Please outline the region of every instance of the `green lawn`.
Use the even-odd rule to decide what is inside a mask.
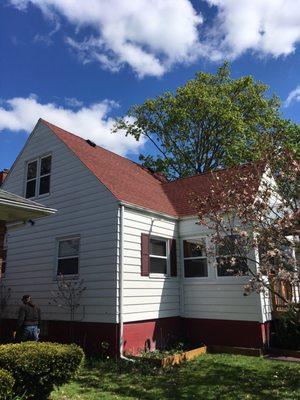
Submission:
[[[283,400],[300,400],[300,363],[294,363],[266,360],[260,358],[229,355],[211,355],[207,354],[191,362],[167,370],[153,369],[146,365],[126,363],[115,364],[111,362],[88,361],[76,379],[53,393],[51,400],[114,400],[145,399],[149,400],[160,399],[203,399],[207,400],[214,399],[227,400],[252,399]]]

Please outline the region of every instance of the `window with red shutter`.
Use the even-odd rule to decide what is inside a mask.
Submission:
[[[177,276],[177,268],[176,245],[176,239],[168,239],[156,237],[151,237],[147,234],[143,233],[141,235],[141,276],[156,276],[154,275],[163,276]]]

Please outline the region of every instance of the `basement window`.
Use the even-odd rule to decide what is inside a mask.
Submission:
[[[52,159],[51,155],[46,155],[48,156],[41,157],[35,160],[28,162],[27,167],[26,179],[26,183],[25,198],[31,198],[51,193],[50,192],[51,163]]]
[[[69,237],[71,238],[59,239],[58,242],[58,246],[57,269],[57,275],[77,275],[79,268],[79,257],[80,237]]]

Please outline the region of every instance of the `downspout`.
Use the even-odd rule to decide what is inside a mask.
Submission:
[[[123,298],[124,276],[124,272],[123,268],[124,262],[124,205],[120,205],[120,234],[119,239],[120,237],[119,244],[120,247],[119,252],[119,353],[121,359],[134,362],[134,360],[128,358],[123,355],[124,347],[123,336],[124,332],[123,309]]]

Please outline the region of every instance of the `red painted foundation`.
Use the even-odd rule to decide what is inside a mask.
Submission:
[[[152,350],[156,348],[161,349],[171,345],[180,339],[184,333],[182,323],[182,319],[179,317],[171,317],[169,318],[162,318],[160,319],[132,322],[124,324],[124,352],[126,353],[135,355],[142,351],[148,350]]]
[[[257,348],[263,348],[268,342],[269,332],[268,323],[265,324],[253,321],[214,320],[210,319],[201,319],[183,318],[187,340],[196,345],[203,343],[210,345],[218,345],[242,347]]]
[[[269,336],[269,323],[264,324],[252,321],[241,321],[183,318],[179,317],[161,318],[161,319],[132,322],[124,324],[124,353],[135,355],[142,351],[168,347],[185,337],[192,344],[196,346],[201,344],[230,346],[254,348],[262,348],[268,344]],[[66,343],[74,342],[83,347],[87,354],[118,355],[119,349],[119,325],[111,323],[76,322],[58,321],[44,321],[41,333],[41,340],[54,341]],[[10,320],[2,321],[1,336],[2,341],[12,341],[12,333],[15,329],[15,320]]]
[[[42,321],[40,339],[43,341],[47,341],[65,343],[75,343],[81,346],[87,354],[102,354],[105,356],[113,356],[118,354],[119,326],[113,323],[74,322],[62,321]],[[1,342],[12,342],[12,334],[16,327],[16,321],[11,319],[9,320],[5,320],[0,328],[1,332]]]

